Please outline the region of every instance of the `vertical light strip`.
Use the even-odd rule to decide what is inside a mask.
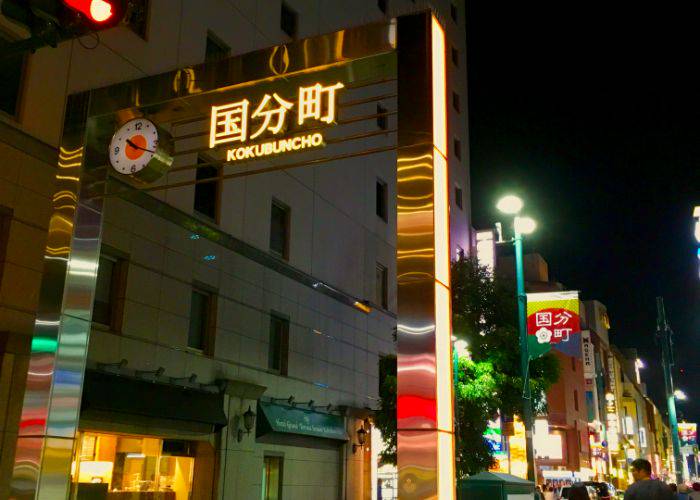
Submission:
[[[450,500],[455,498],[455,491],[454,444],[454,437],[452,433],[437,431],[439,470],[438,479],[438,500]]]
[[[444,157],[447,157],[447,148],[446,91],[445,42],[444,31],[436,18],[432,15],[432,27],[431,32],[432,44],[432,90],[433,130],[433,144]]]
[[[435,276],[435,344],[438,468],[438,498],[442,500],[454,500],[455,494],[454,445],[453,426],[453,390],[451,340],[450,250],[449,225],[449,204],[447,150],[447,123],[445,43],[444,31],[433,15],[431,28],[432,66],[433,173]]]
[[[437,428],[442,431],[452,432],[453,428],[452,421],[453,417],[452,366],[451,345],[450,290],[437,281],[435,287],[435,307],[436,317],[435,346],[436,376],[437,420]]]
[[[435,148],[433,149],[434,157],[433,163],[434,177],[434,230],[435,252],[435,279],[446,287],[450,286],[449,278],[450,270],[450,248],[449,225],[449,204],[448,181],[448,171],[447,162]]]

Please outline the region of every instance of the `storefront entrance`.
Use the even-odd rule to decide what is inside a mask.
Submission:
[[[83,500],[103,499],[116,500],[138,500],[142,499],[155,500],[189,500],[192,491],[197,453],[202,453],[201,447],[211,447],[208,443],[182,440],[172,440],[153,437],[93,432],[80,432],[71,471],[72,493],[71,498]]]

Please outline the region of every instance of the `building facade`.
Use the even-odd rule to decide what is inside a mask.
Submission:
[[[173,167],[156,190],[126,189],[104,198],[99,236],[99,266],[78,270],[96,281],[89,305],[90,328],[76,438],[71,449],[70,496],[162,493],[165,498],[376,498],[380,487],[386,500],[395,494],[395,478],[377,473],[378,440],[372,425],[372,410],[377,408],[378,358],[395,352],[396,299],[396,80],[345,89],[337,101],[337,128],[327,131],[327,150],[339,157],[332,162],[303,164],[310,157],[302,151],[297,168],[273,170],[278,159],[262,160],[270,173],[236,177],[237,168],[206,149],[205,122],[183,120],[157,124],[175,144]],[[80,153],[66,146],[64,124],[76,104],[65,97],[107,86],[101,95],[113,96],[136,80],[162,74],[176,75],[163,83],[185,93],[196,93],[198,72],[270,46],[270,68],[277,71],[306,39],[374,23],[388,26],[393,17],[433,9],[445,30],[451,256],[470,251],[470,235],[464,3],[447,1],[247,2],[161,2],[132,2],[139,9],[129,24],[18,58],[16,87],[4,92],[0,125],[2,214],[0,320],[0,403],[8,409],[1,418],[0,497],[18,497],[31,479],[21,475],[27,449],[17,446],[23,405],[42,386],[27,376],[30,353],[41,349],[35,333],[45,326],[37,315],[42,287],[51,286],[44,252],[60,259],[62,250],[45,242],[62,220],[56,214],[75,201],[61,186]],[[19,40],[28,34],[0,16],[4,39]],[[285,85],[278,96],[286,102],[294,96]]]

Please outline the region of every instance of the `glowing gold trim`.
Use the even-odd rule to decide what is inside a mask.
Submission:
[[[446,158],[447,156],[447,142],[446,79],[445,56],[445,39],[443,29],[435,17],[433,15],[432,20],[432,82],[433,136],[433,143],[436,149]]]

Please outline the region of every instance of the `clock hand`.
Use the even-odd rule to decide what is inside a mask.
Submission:
[[[127,144],[134,148],[153,153],[155,153],[154,151],[141,147],[132,142],[130,139],[126,139]]]

